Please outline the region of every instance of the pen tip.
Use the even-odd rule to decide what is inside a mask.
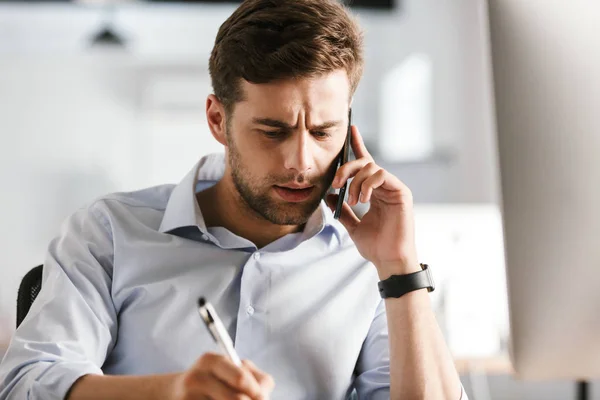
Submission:
[[[198,303],[199,307],[203,307],[206,303],[206,301],[204,297],[201,297],[198,299]]]

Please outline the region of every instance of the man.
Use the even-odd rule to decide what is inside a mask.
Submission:
[[[414,246],[412,193],[398,179],[375,164],[364,145],[357,127],[352,128],[352,147],[357,159],[336,170],[336,164],[346,136],[350,103],[363,69],[362,35],[356,23],[336,0],[248,0],[220,27],[209,63],[215,93],[207,98],[206,114],[211,133],[225,147],[225,156],[205,156],[178,186],[165,185],[136,192],[106,196],[68,218],[60,235],[51,243],[44,267],[43,288],[26,319],[17,330],[0,369],[0,399],[266,399],[342,399],[355,390],[361,399],[460,399],[462,390],[453,362],[434,317],[426,289],[414,290],[399,297],[380,298],[377,281],[422,271]],[[215,305],[244,362],[240,368],[220,353],[198,315],[195,302],[202,295]],[[332,216],[336,195],[325,196],[330,187],[339,188],[351,177],[348,200],[338,222]],[[360,201],[371,206],[361,220],[350,209]]]

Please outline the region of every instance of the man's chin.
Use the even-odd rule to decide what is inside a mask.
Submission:
[[[269,210],[265,210],[269,221],[279,225],[301,225],[305,224],[318,208],[320,204],[320,198],[317,202],[314,198],[311,202],[291,203],[283,201],[278,201],[269,208]]]

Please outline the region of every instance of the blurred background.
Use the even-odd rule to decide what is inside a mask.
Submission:
[[[236,7],[235,2],[204,1],[184,2],[95,1],[69,2],[0,2],[0,180],[3,190],[0,199],[0,234],[3,256],[0,265],[0,357],[14,331],[17,287],[25,272],[43,261],[46,248],[65,217],[96,197],[109,192],[134,190],[163,183],[177,183],[201,156],[222,149],[208,132],[204,111],[206,97],[211,91],[207,63],[218,27]],[[366,71],[354,101],[354,119],[377,161],[410,186],[415,195],[418,249],[421,259],[433,266],[438,288],[433,294],[435,309],[471,399],[562,399],[574,397],[573,382],[526,383],[513,380],[508,355],[508,322],[493,106],[486,2],[482,0],[369,0],[352,2],[366,33]]]

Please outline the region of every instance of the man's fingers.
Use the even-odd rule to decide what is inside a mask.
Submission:
[[[219,354],[205,354],[200,361],[199,370],[200,373],[209,372],[215,377],[236,391],[246,394],[252,399],[261,398],[261,388],[251,372],[244,368],[237,367],[229,358]]]
[[[337,189],[342,187],[347,180],[355,176],[365,165],[370,164],[371,160],[364,158],[353,160],[341,166],[337,171],[333,182],[332,187]]]
[[[357,126],[352,125],[352,134],[351,139],[352,149],[357,159],[362,158],[367,158],[372,161],[373,159],[366,147]]]
[[[351,207],[359,202],[361,194],[364,196],[365,194],[363,191],[363,183],[369,178],[377,173],[381,168],[372,162],[366,165],[357,173],[349,187],[349,192],[348,203]]]
[[[248,400],[252,400],[253,398],[239,392],[218,379],[210,378],[212,379],[199,379],[195,388],[188,393],[194,398],[205,399],[217,399]],[[197,397],[193,396],[197,393]]]
[[[249,360],[243,360],[242,362],[245,367],[251,372],[261,387],[269,393],[272,391],[275,386],[274,380],[272,376],[258,369],[254,363]]]
[[[356,159],[348,162],[340,167],[336,172],[332,187],[336,188],[341,188],[347,180],[353,177],[364,167],[368,164],[373,163],[373,159],[368,151],[356,126],[352,126],[352,147]]]
[[[373,191],[381,186],[385,183],[386,177],[386,171],[380,168],[378,171],[363,181],[360,189],[361,195],[360,200],[364,203],[370,202],[371,195]]]
[[[344,202],[342,206],[342,209],[339,220],[344,226],[351,235],[360,222],[360,219],[356,215],[348,203]],[[333,212],[335,209],[339,196],[338,194],[329,194],[326,198],[326,202],[328,206]]]
[[[213,373],[217,378],[221,380],[234,389],[246,394],[252,398],[260,398],[261,394],[261,390],[260,386],[252,374],[248,370],[239,367],[234,364],[228,359],[224,359],[223,362],[219,363],[214,366]]]

